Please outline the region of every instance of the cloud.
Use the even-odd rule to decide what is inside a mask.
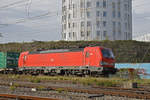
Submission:
[[[149,16],[144,18],[146,18],[146,19],[150,20],[150,17]]]
[[[149,29],[150,23],[150,16],[149,18],[150,14],[150,10],[149,10],[150,8],[149,3],[150,5],[150,1],[148,0],[134,0],[133,3],[133,34],[134,36],[138,36],[142,34],[145,34],[150,33]]]
[[[1,1],[0,6],[0,24],[5,24],[15,23],[18,20],[23,19],[27,19],[30,17],[37,16],[48,12],[52,12],[53,13],[48,16],[44,16],[44,17],[32,20],[28,20],[22,23],[14,24],[4,27],[1,28],[1,25],[0,26],[0,33],[5,33],[3,38],[0,38],[0,43],[7,42],[9,42],[20,41],[18,42],[25,41],[40,40],[45,41],[56,40],[60,40],[61,38],[61,0],[29,0],[29,2],[22,3],[3,9],[1,9],[1,7],[15,2],[18,1],[22,1],[20,0],[0,0]],[[149,3],[150,5],[150,0],[134,0],[133,3],[133,32],[135,36],[138,33],[147,33],[149,32],[150,20],[150,8]],[[57,14],[58,12],[58,16]]]
[[[149,11],[150,8],[149,3],[150,5],[150,0],[134,0],[133,3],[133,11],[137,14],[141,14],[150,13],[150,9]]]
[[[58,6],[60,2],[58,4],[58,0],[32,0],[32,3],[28,4],[27,3],[16,6],[8,8],[5,10],[3,9],[2,11],[0,8],[0,15],[4,15],[2,16],[0,16],[0,22],[3,23],[11,24],[11,25],[1,28],[0,26],[0,31],[4,33],[5,33],[4,37],[0,39],[1,44],[2,43],[5,42],[9,42],[20,41],[18,42],[26,41],[39,40],[44,41],[57,40],[61,39],[61,16],[59,16],[57,15],[58,11],[60,14],[61,10],[60,6]],[[37,18],[33,20],[28,20],[28,18],[31,17],[33,17],[41,15],[48,12],[53,12],[48,15],[49,16],[44,16],[40,18]],[[26,21],[22,23],[15,24],[16,21],[22,19],[27,19],[27,21]],[[4,3],[5,4],[10,1],[5,2],[4,0],[4,2],[0,4],[0,5]],[[12,2],[11,0],[10,2]],[[28,15],[29,12],[29,16]]]

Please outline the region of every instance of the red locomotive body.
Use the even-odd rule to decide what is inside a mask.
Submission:
[[[30,52],[25,52],[21,53],[20,58],[19,56],[19,61],[18,66],[19,64],[19,69],[33,73],[41,72],[44,73],[57,73],[64,74],[68,73],[73,74],[89,74],[94,73],[98,74],[107,73],[115,73],[114,63],[115,63],[114,57],[112,51],[109,49],[97,46],[98,47],[87,47],[83,49],[65,49],[44,51]]]

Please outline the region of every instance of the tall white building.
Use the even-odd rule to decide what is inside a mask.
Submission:
[[[84,40],[107,40],[105,39],[114,40],[131,40],[132,38],[132,0],[62,0],[62,39],[65,40],[69,41]]]

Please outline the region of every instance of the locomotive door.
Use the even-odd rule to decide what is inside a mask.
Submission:
[[[86,51],[85,54],[85,66],[90,66],[90,51]]]
[[[87,50],[85,53],[85,66],[94,66],[96,61],[96,53],[95,55],[96,51],[94,50]]]

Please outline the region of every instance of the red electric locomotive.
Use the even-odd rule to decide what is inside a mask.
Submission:
[[[40,74],[63,74],[82,75],[94,75],[109,74],[113,74],[116,72],[115,65],[115,61],[114,56],[111,50],[107,48],[103,48],[103,47],[98,46],[96,47],[87,47],[80,49],[67,49],[49,50],[45,51],[29,52],[22,52],[19,58],[18,67],[19,65],[19,70],[23,72],[23,73]]]

